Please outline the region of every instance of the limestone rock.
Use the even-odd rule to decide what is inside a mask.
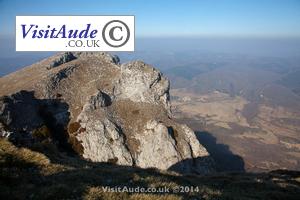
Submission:
[[[93,161],[102,162],[112,162],[116,164],[125,165],[132,165],[133,163],[131,155],[125,143],[124,135],[119,127],[105,116],[105,112],[102,107],[109,105],[106,98],[110,98],[104,93],[100,91],[94,96],[91,96],[86,104],[84,105],[83,110],[77,118],[77,122],[80,123],[80,128],[78,128],[76,135],[76,139],[80,142],[83,148],[83,157],[84,157]],[[100,118],[101,114],[103,114]]]
[[[97,109],[97,108],[109,106],[111,104],[111,100],[110,96],[105,93],[101,91],[97,91],[99,92],[95,95],[90,97],[89,102],[89,106],[91,106],[91,109]]]
[[[181,160],[180,155],[176,147],[176,142],[169,133],[168,129],[165,125],[154,120],[152,120],[147,122],[144,131],[140,134],[136,134],[136,138],[140,143],[140,148],[138,149],[138,153],[136,159],[136,165],[144,168],[147,167],[153,167],[161,169],[167,169],[174,164]]]
[[[178,130],[171,127],[167,127],[164,123],[155,121],[156,120],[149,120],[145,126],[144,131],[140,134],[136,134],[136,138],[140,144],[136,158],[136,162],[137,166],[144,167],[153,167],[161,169],[173,169],[180,172],[187,173],[207,173],[212,171],[213,167],[210,162],[214,162],[209,158],[208,159],[209,154],[204,147],[200,145],[194,134],[192,130],[185,125],[172,124],[178,126]],[[209,166],[205,163],[210,163],[210,166]]]
[[[60,70],[56,73],[48,75],[46,79],[48,80],[44,87],[45,89],[44,93],[46,98],[56,98],[51,96],[51,92],[56,89],[57,89],[63,79],[66,79],[71,76],[72,72],[73,73],[77,66],[75,65],[68,65],[68,66]]]
[[[168,79],[162,76],[162,74],[157,70],[141,61],[136,61],[128,63],[121,65],[121,76],[116,87],[115,92],[115,96],[120,99],[129,99],[135,102],[143,102],[155,104],[162,103],[168,111],[170,111],[169,98],[169,89],[170,85]]]
[[[213,162],[205,148],[200,144],[193,131],[185,125],[179,124],[172,120],[169,97],[169,81],[156,69],[140,61],[131,62],[124,64],[120,64],[119,58],[102,52],[76,52],[57,55],[0,79],[0,96],[6,95],[0,101],[0,121],[5,127],[6,131],[11,131],[18,137],[18,131],[23,130],[30,134],[37,128],[46,126],[51,132],[52,139],[62,145],[67,145],[66,140],[83,158],[97,162],[110,162],[116,164],[137,166],[145,168],[150,167],[167,170],[172,170],[184,173],[206,173],[213,170]],[[45,66],[56,66],[48,71]]]
[[[56,67],[60,65],[71,61],[77,58],[73,55],[73,53],[71,52],[66,52],[59,57],[50,63],[50,64],[47,68],[47,69],[51,69]]]
[[[14,94],[7,96],[3,96],[0,100],[0,120],[4,126],[8,127],[12,130],[18,130],[31,129],[40,126],[43,122],[40,116],[38,111],[39,107],[39,103],[34,97],[33,92],[21,91]]]

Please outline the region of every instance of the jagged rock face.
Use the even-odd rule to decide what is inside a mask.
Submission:
[[[162,75],[159,71],[144,63],[140,61],[135,61],[137,62],[133,62],[121,65],[121,76],[115,89],[115,97],[122,99],[129,99],[134,102],[143,102],[150,103],[154,104],[163,103],[165,107],[168,111],[170,110],[169,101],[169,81],[164,77]]]
[[[204,171],[194,167],[191,165],[198,165],[200,157],[205,157],[209,156],[209,155],[205,148],[200,145],[192,130],[185,125],[181,125],[175,124],[176,128],[171,127],[167,127],[164,123],[155,121],[156,120],[149,120],[146,125],[144,129],[141,134],[136,134],[136,138],[140,143],[136,160],[137,165],[141,167],[154,167],[162,169],[167,169],[176,164],[181,162],[180,171],[189,172],[196,172],[200,173]],[[192,163],[181,163],[182,160],[192,160],[195,159]]]
[[[125,144],[125,140],[123,135],[120,129],[113,123],[107,119],[98,119],[100,120],[84,121],[80,123],[82,127],[85,131],[77,136],[78,141],[82,144],[84,150],[83,157],[94,161],[101,162],[112,162],[123,165],[132,165],[133,163],[131,155]]]
[[[136,159],[136,164],[141,167],[154,167],[164,169],[168,169],[172,165],[180,161],[180,154],[177,150],[175,137],[174,139],[165,125],[154,120],[151,120],[146,123],[144,130],[140,134],[136,134],[136,138],[140,143]]]
[[[123,165],[132,165],[133,163],[131,155],[126,145],[125,139],[121,129],[114,123],[110,120],[108,115],[102,108],[107,106],[111,103],[109,98],[107,94],[103,93],[102,91],[98,91],[97,93],[89,98],[87,102],[84,106],[82,111],[77,118],[77,122],[80,123],[80,127],[75,134],[78,141],[82,144],[83,148],[83,157],[84,157],[93,161],[102,162],[112,162]]]
[[[55,60],[50,64],[51,65],[46,68],[49,69],[56,67],[60,65],[71,61],[77,58],[72,54],[74,53],[69,52],[65,52],[62,56]]]
[[[33,97],[33,93],[28,92],[24,91],[20,91],[10,96],[3,96],[0,100],[0,121],[7,126],[9,126],[14,130],[20,130],[27,127],[35,127],[40,126],[43,122],[41,118],[39,117],[38,108],[39,102]]]
[[[152,167],[163,169],[169,169],[181,172],[188,172],[205,173],[212,170],[212,162],[206,149],[200,144],[192,130],[185,125],[178,124],[172,120],[170,115],[169,88],[169,81],[156,69],[140,61],[132,62],[120,65],[118,57],[103,53],[69,53],[58,55],[40,62],[22,71],[0,79],[0,94],[12,94],[21,89],[33,91],[37,102],[48,102],[54,100],[67,105],[67,107],[59,106],[59,108],[51,107],[49,112],[56,123],[60,123],[64,128],[68,127],[69,142],[73,145],[74,149],[85,158],[97,162],[110,162],[122,165],[132,165],[145,168]],[[12,117],[7,114],[11,108],[6,107],[0,114],[1,122],[9,128],[15,127],[8,120],[22,119],[22,113]],[[3,83],[14,80],[23,80],[28,81],[24,86],[20,85],[11,86]],[[33,126],[32,122],[24,120],[25,124],[19,125],[28,127]],[[51,65],[54,61],[58,61],[59,65],[52,68],[43,67]],[[42,123],[44,119],[37,115],[34,119]],[[14,103],[8,105],[14,108]],[[68,60],[65,56],[73,58]]]

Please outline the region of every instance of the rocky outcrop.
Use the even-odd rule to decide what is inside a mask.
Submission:
[[[78,141],[82,144],[83,149],[83,157],[97,162],[113,162],[114,164],[127,165],[132,165],[133,161],[130,153],[126,146],[125,140],[121,130],[117,127],[118,126],[106,118],[102,119],[98,119],[92,120],[85,118],[80,123],[81,127],[82,128],[78,130],[84,129],[77,136]]]
[[[168,111],[170,110],[169,101],[169,81],[164,77],[162,75],[159,71],[148,65],[140,61],[136,61],[121,65],[121,76],[115,89],[115,96],[120,99],[129,99],[134,102],[144,102],[148,103],[157,104],[162,103]]]
[[[14,131],[16,130],[31,129],[35,127],[42,126],[43,122],[38,113],[39,108],[39,104],[37,100],[33,97],[33,92],[21,91],[9,96],[5,96],[1,97],[0,102],[0,120],[5,126],[10,127],[10,129]]]
[[[8,93],[17,93],[0,100],[1,109],[0,120],[4,126],[11,130],[23,130],[33,134],[37,128],[41,133],[49,129],[52,136],[62,144],[61,139],[66,139],[80,155],[86,159],[97,162],[110,162],[116,164],[137,166],[145,168],[150,167],[187,173],[206,173],[213,170],[211,158],[205,148],[200,144],[192,130],[185,125],[178,124],[171,119],[171,114],[169,96],[169,81],[156,69],[140,61],[131,62],[124,64],[120,64],[119,58],[105,53],[80,53],[71,53],[76,59],[65,58],[69,53],[56,56],[41,62],[28,68],[28,73],[32,71],[31,84],[27,84],[27,89],[35,92],[29,98],[27,93],[21,92],[22,99],[17,91],[24,88],[7,88]],[[23,76],[27,69],[4,78],[0,82],[12,79],[21,81],[27,78]],[[59,66],[43,71],[42,67],[58,59]],[[66,133],[67,138],[57,136]],[[33,72],[40,70],[38,75]]]
[[[51,74],[45,79],[48,79],[49,80],[47,84],[45,85],[45,89],[44,93],[47,98],[56,98],[51,95],[53,90],[57,89],[57,88],[60,84],[60,83],[63,79],[67,79],[74,71],[76,69],[76,65],[68,65],[68,66],[60,70],[56,73],[55,74]]]
[[[154,167],[162,169],[168,169],[172,165],[180,161],[181,161],[181,157],[180,153],[177,149],[176,144],[176,139],[171,134],[169,129],[165,125],[154,120],[151,120],[146,123],[144,130],[140,134],[136,134],[135,137],[140,143],[138,150],[137,148],[136,164],[141,167]]]
[[[153,167],[161,169],[168,169],[172,166],[177,164],[179,167],[172,167],[176,170],[181,172],[190,173],[196,172],[198,173],[209,172],[213,167],[212,161],[205,164],[202,160],[202,164],[199,158],[206,158],[210,156],[204,147],[200,145],[192,130],[185,125],[174,124],[176,128],[170,127],[172,126],[167,127],[163,122],[159,122],[154,120],[149,120],[146,124],[143,130],[140,134],[136,134],[135,138],[140,144],[137,150],[136,159],[136,165],[142,167]],[[206,171],[199,167],[202,166],[206,168]],[[180,162],[190,160],[190,162]],[[194,167],[198,165],[198,167]]]
[[[77,58],[72,54],[74,53],[68,52],[67,52],[63,54],[59,57],[51,62],[50,65],[46,68],[49,69],[50,69],[58,66],[71,61]]]
[[[86,103],[85,107],[89,107],[89,109],[95,109],[103,107],[107,107],[107,106],[111,105],[111,100],[110,96],[105,93],[101,91],[98,91],[96,94],[96,95],[90,97],[90,100],[89,98],[87,105]]]
[[[64,127],[68,122],[69,117],[68,106],[67,104],[56,99],[38,99],[34,96],[34,92],[22,90],[14,94],[7,96],[3,96],[0,100],[0,136],[5,137],[10,137],[10,140],[20,143],[30,145],[35,142],[41,141],[41,139],[53,139],[60,147],[69,148],[67,142],[67,138],[64,132]],[[50,131],[52,132],[51,137],[50,136]]]
[[[103,108],[111,104],[110,97],[102,91],[98,91],[96,94],[87,99],[87,103],[83,106],[83,110],[77,118],[77,122],[79,126],[76,131],[72,133],[76,138],[81,145],[83,149],[82,156],[93,161],[102,162],[112,162],[116,164],[125,165],[132,165],[133,161],[130,153],[126,145],[125,137],[122,131],[119,126],[109,119],[109,117]]]

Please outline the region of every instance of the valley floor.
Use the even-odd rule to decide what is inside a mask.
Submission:
[[[172,103],[174,116],[180,123],[185,123],[195,131],[200,142],[218,162],[218,156],[220,159],[219,165],[232,165],[232,162],[227,162],[225,158],[228,154],[235,155],[240,157],[238,167],[245,171],[258,172],[264,172],[283,168],[291,170],[300,170],[300,164],[299,125],[300,119],[300,115],[299,111],[280,106],[272,106],[266,99],[261,102],[250,102],[242,96],[231,96],[228,94],[216,91],[211,93],[201,94],[190,92],[184,89],[175,89],[170,91],[173,99]]]

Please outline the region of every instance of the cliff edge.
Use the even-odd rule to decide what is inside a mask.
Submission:
[[[41,140],[50,140],[61,146],[68,146],[86,159],[96,162],[108,162],[120,165],[135,166],[145,168],[151,167],[165,170],[169,169],[184,173],[197,173],[201,174],[213,171],[213,162],[205,148],[200,144],[192,130],[184,124],[176,123],[171,117],[169,94],[169,81],[156,69],[141,61],[137,61],[121,64],[119,58],[105,53],[88,53],[82,52],[74,53],[68,52],[58,54],[9,75],[0,78],[0,127],[2,137],[7,137],[14,141],[29,143]]]

